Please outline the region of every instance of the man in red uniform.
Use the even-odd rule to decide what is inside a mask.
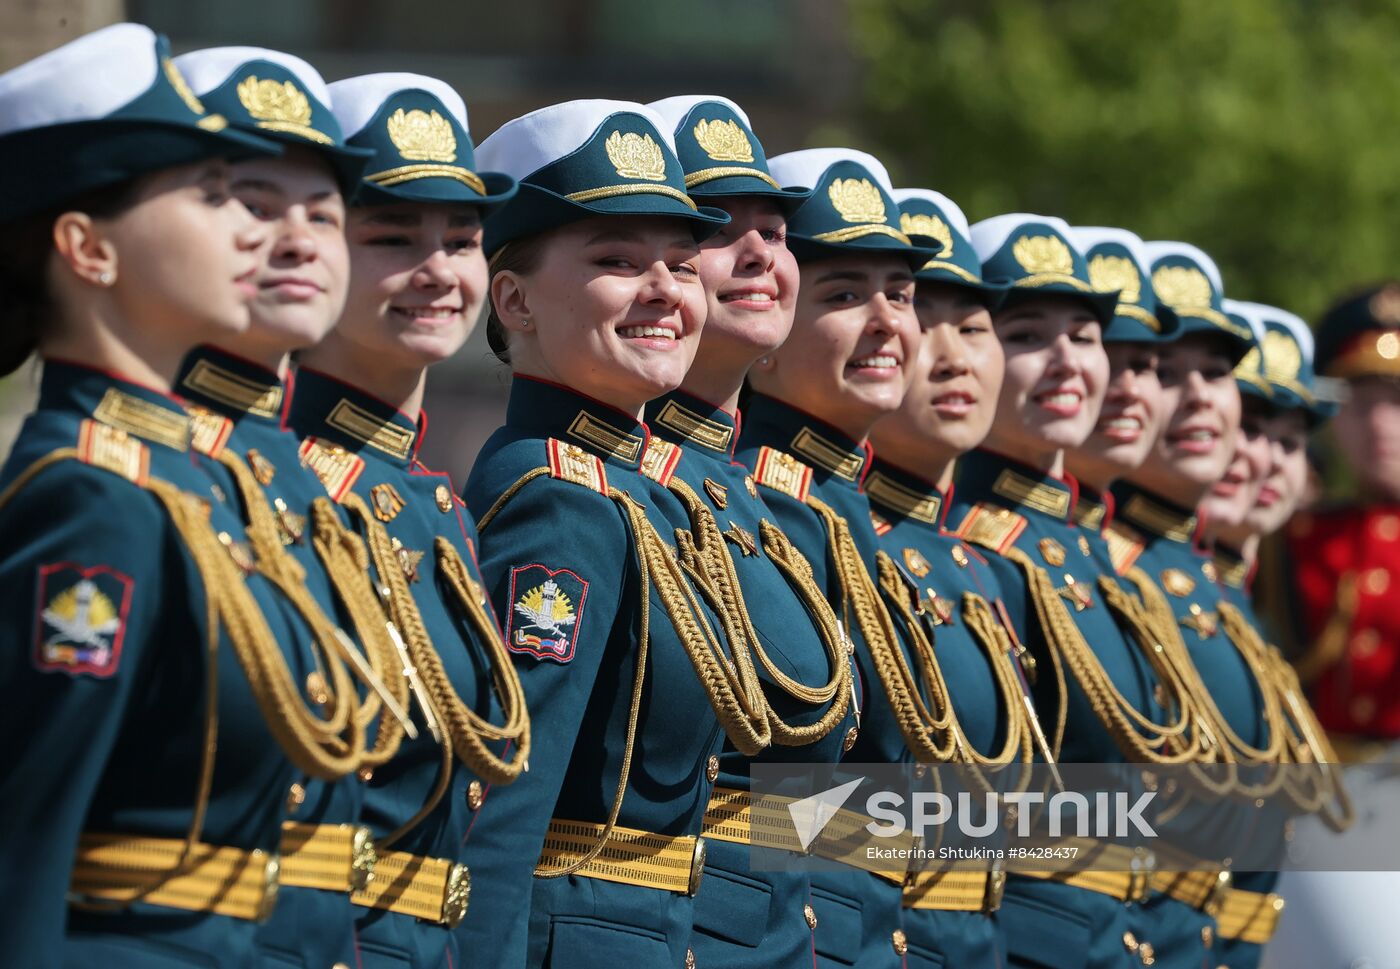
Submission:
[[[1359,495],[1353,503],[1298,515],[1289,527],[1288,545],[1308,649],[1299,662],[1299,671],[1310,685],[1313,704],[1323,725],[1333,734],[1344,759],[1363,758],[1400,736],[1400,611],[1395,604],[1400,591],[1400,282],[1369,289],[1336,304],[1321,320],[1317,332],[1316,366],[1319,375],[1346,382],[1342,408],[1332,424],[1334,436],[1356,479]]]

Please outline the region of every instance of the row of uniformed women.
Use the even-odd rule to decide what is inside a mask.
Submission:
[[[1201,874],[1153,880],[1150,891],[1107,857],[1097,877],[889,871],[843,854],[847,867],[814,874],[751,871],[748,775],[753,759],[996,765],[1031,760],[1282,763],[1303,756],[1310,724],[1288,680],[1243,613],[1222,604],[1214,574],[1195,560],[1190,510],[1214,483],[1239,522],[1259,493],[1260,459],[1230,474],[1239,409],[1231,369],[1247,332],[1223,313],[1210,260],[1196,250],[1054,219],[1000,216],[971,228],[949,200],[925,191],[894,193],[879,162],[861,152],[817,148],[767,160],[741,109],[720,97],[558,104],[506,124],[474,153],[460,96],[440,82],[410,74],[365,76],[326,86],[311,67],[287,54],[240,47],[197,52],[173,61],[143,27],[106,29],[0,77],[6,371],[37,349],[46,364],[38,405],[2,475],[0,529],[12,649],[7,650],[5,723],[34,739],[5,755],[0,782],[11,818],[4,922],[15,964],[600,966],[1199,965],[1215,939],[1213,915],[1269,901],[1260,893],[1201,890]],[[515,375],[506,423],[485,445],[463,495],[416,460],[426,368],[457,351],[490,294],[490,338]],[[1263,931],[1245,916],[1220,933],[1249,941]],[[1108,525],[1108,485],[1120,477],[1121,522]],[[1104,497],[1076,495],[1065,461]]]

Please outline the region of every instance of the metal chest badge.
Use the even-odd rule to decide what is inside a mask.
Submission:
[[[552,570],[539,563],[512,568],[510,587],[511,610],[507,620],[506,636],[507,646],[511,651],[563,663],[571,661],[574,655],[589,583],[568,569]]]

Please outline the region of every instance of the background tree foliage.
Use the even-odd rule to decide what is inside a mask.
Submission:
[[[1125,226],[1145,237],[1187,240],[1207,250],[1221,266],[1227,295],[1284,306],[1313,320],[1340,291],[1400,270],[1400,1],[1379,0],[851,0],[852,39],[866,69],[861,123],[877,154],[889,162],[896,185],[933,187],[958,201],[973,221],[1008,210],[1057,214],[1076,224]]]

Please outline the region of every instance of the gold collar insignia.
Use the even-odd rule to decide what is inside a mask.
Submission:
[[[267,418],[278,417],[283,399],[283,386],[279,383],[270,383],[239,375],[207,360],[199,360],[181,382],[186,387],[209,399],[235,410]]]
[[[865,454],[852,452],[830,441],[805,426],[791,442],[791,449],[803,458],[831,473],[851,481],[856,481],[865,463]]]
[[[325,420],[328,425],[369,446],[400,460],[407,459],[411,453],[416,433],[384,420],[349,400],[342,397]]]
[[[125,431],[139,438],[182,451],[189,449],[192,428],[188,415],[170,410],[115,388],[109,388],[93,413],[94,419],[113,428]]]
[[[877,470],[868,475],[865,485],[865,489],[869,497],[880,504],[907,517],[937,526],[941,504],[940,497],[910,488]]]
[[[709,419],[686,408],[675,401],[669,400],[655,418],[655,423],[667,428],[684,437],[686,441],[695,443],[710,449],[728,453],[733,434],[733,429],[721,423]]]
[[[588,444],[594,448],[628,463],[636,461],[642,456],[643,438],[619,430],[604,422],[593,417],[585,411],[580,411],[567,430],[568,435]]]
[[[1126,504],[1121,515],[1127,520],[1153,534],[1178,542],[1190,542],[1195,533],[1198,518],[1192,513],[1184,513],[1168,508],[1140,494],[1134,494]]]
[[[992,489],[994,493],[1015,503],[1058,518],[1065,518],[1070,510],[1070,494],[1045,483],[1036,481],[1010,469],[1003,469],[993,484]]]
[[[1077,502],[1073,511],[1073,517],[1076,524],[1089,530],[1097,532],[1102,530],[1107,508],[1104,504],[1081,500]]]

